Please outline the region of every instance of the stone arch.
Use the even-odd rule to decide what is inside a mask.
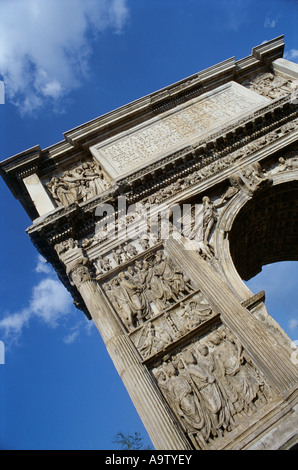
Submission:
[[[261,271],[263,265],[269,264],[280,261],[298,261],[298,171],[290,171],[285,174],[277,174],[273,176],[273,182],[271,186],[253,195],[252,197],[241,191],[227,204],[218,221],[215,236],[215,249],[220,262],[223,273],[230,287],[238,297],[242,301],[250,297],[251,293],[243,281],[249,280]]]

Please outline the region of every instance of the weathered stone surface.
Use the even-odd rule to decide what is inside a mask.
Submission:
[[[239,119],[246,113],[268,103],[267,99],[249,91],[249,90],[234,82],[229,83],[190,101],[160,116],[150,120],[135,128],[130,132],[125,132],[100,144],[90,148],[91,152],[106,172],[113,179],[117,178],[157,159],[172,153],[204,136],[222,125],[226,125]]]
[[[266,310],[264,292],[253,295],[242,281],[255,275],[264,264],[282,260],[297,260],[297,209],[298,151],[297,66],[282,59],[283,37],[253,48],[252,55],[237,62],[230,59],[66,133],[64,141],[44,151],[37,147],[0,163],[1,174],[34,222],[26,231],[40,253],[52,264],[61,280],[71,293],[77,306],[94,322],[150,436],[156,449],[217,449],[291,449],[297,444],[297,348]]]

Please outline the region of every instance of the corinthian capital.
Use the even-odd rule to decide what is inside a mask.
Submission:
[[[92,279],[92,273],[90,269],[90,264],[86,258],[82,258],[78,260],[71,266],[67,269],[67,273],[71,283],[76,286],[78,287],[82,284],[87,281],[91,281]]]

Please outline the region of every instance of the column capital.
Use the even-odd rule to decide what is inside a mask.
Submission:
[[[70,280],[71,284],[77,286],[87,281],[92,281],[92,270],[91,268],[92,264],[88,257],[85,254],[83,250],[79,245],[78,241],[73,239],[74,238],[70,238],[59,243],[54,246],[55,250],[57,253],[61,262],[65,265],[66,269],[66,273]]]

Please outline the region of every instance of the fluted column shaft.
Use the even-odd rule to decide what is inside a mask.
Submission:
[[[70,275],[81,295],[89,312],[97,327],[107,348],[109,354],[130,396],[143,423],[146,428],[156,450],[183,450],[192,449],[189,442],[165,401],[152,376],[145,365],[141,361],[139,354],[124,330],[119,320],[115,315],[99,285],[88,276],[87,268],[81,265],[77,268],[79,275],[74,268]],[[82,275],[82,268],[85,273]]]

